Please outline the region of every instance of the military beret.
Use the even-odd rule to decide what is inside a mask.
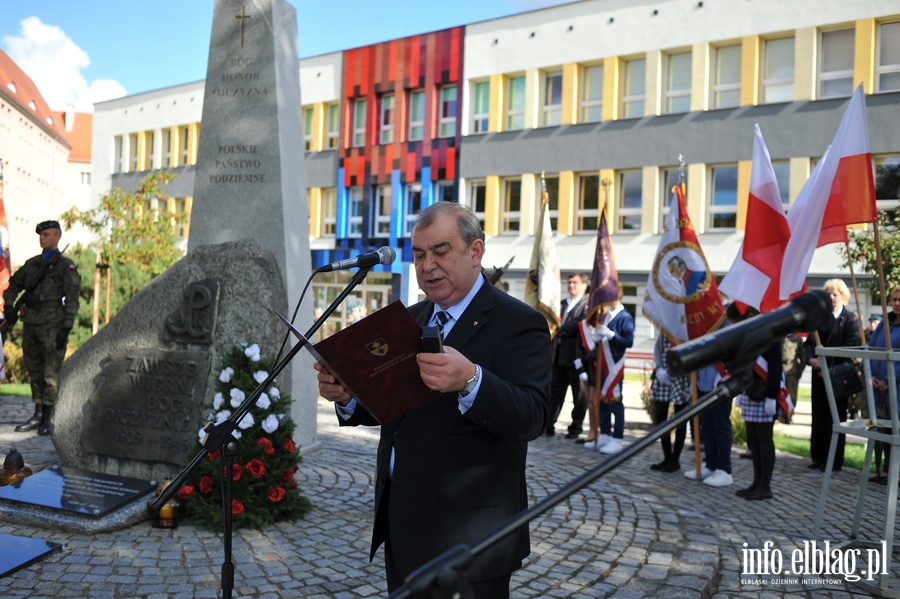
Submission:
[[[49,229],[57,229],[61,230],[59,222],[54,220],[50,220],[39,223],[36,227],[35,232],[39,234],[44,230]]]

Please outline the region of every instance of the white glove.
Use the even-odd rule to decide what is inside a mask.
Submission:
[[[602,325],[595,330],[594,335],[595,340],[600,340],[604,337],[611,340],[615,335],[615,333],[605,325]]]
[[[767,415],[772,416],[776,415],[777,404],[776,400],[772,398],[766,398],[765,401],[764,410]]]
[[[573,364],[576,370],[578,370],[582,369],[583,365],[583,363],[581,359],[580,358],[576,358],[573,362]]]
[[[580,381],[585,383],[589,381],[588,375],[586,372],[583,372],[579,373],[578,377]]]
[[[665,368],[659,367],[655,371],[656,378],[659,382],[666,385],[670,384],[671,380]]]

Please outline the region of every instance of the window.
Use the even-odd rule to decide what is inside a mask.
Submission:
[[[83,171],[81,172],[80,173],[80,183],[83,185],[90,185],[91,179],[90,172]]]
[[[418,213],[421,208],[422,190],[422,185],[418,182],[412,182],[405,186],[406,191],[405,195],[404,234],[410,236],[415,222],[418,217]]]
[[[189,126],[185,126],[180,128],[181,147],[180,166],[188,165],[190,162],[190,149]]]
[[[350,187],[348,202],[348,237],[361,237],[362,230],[364,201],[363,188],[359,186]]]
[[[313,116],[314,112],[312,107],[305,107],[303,110],[303,119],[304,125],[303,134],[305,149],[307,151],[311,151],[312,147]]]
[[[124,156],[123,152],[124,152],[123,140],[122,136],[114,136],[114,157],[113,172],[116,173],[122,172],[123,168]]]
[[[451,202],[456,201],[453,191],[454,189],[454,185],[453,181],[447,180],[438,180],[435,185],[435,202]]]
[[[152,131],[147,133],[146,140],[147,145],[146,148],[146,162],[148,170],[152,170],[157,169],[155,140],[155,132]]]
[[[516,130],[523,129],[525,125],[525,76],[510,77],[507,84],[507,130]]]
[[[505,179],[502,183],[502,212],[501,233],[514,233],[518,232],[520,228],[521,208],[521,181],[518,177],[514,179]]]
[[[559,193],[559,181],[558,177],[553,177],[545,176],[543,180],[544,187],[547,193],[548,201],[548,212],[552,231],[558,231],[558,215]],[[536,214],[540,217],[542,197],[539,197],[538,200]]]
[[[790,166],[789,161],[773,161],[772,164],[779,190],[781,202],[785,213],[788,212],[790,200]]]
[[[741,45],[733,45],[715,49],[713,85],[712,90],[713,96],[711,105],[715,108],[730,108],[739,106],[740,100],[741,78]]]
[[[394,104],[394,94],[386,94],[381,97],[379,115],[379,143],[384,144],[392,143],[394,138],[394,113],[395,109]]]
[[[818,98],[825,98],[850,96],[853,91],[854,35],[853,29],[822,32],[820,40],[818,83]]]
[[[617,207],[617,230],[639,232],[641,227],[642,187],[642,171],[627,171],[619,173]]]
[[[439,137],[454,137],[456,133],[457,105],[457,97],[458,93],[456,85],[443,86],[440,90],[440,102]]]
[[[353,122],[352,147],[363,147],[366,142],[366,109],[367,101],[364,99],[358,99],[353,102]]]
[[[690,112],[691,86],[691,52],[668,54],[666,69],[666,86],[665,97],[667,114]]]
[[[468,183],[468,206],[480,223],[483,230],[485,222],[486,192],[485,180],[473,180]]]
[[[622,118],[639,118],[644,116],[645,96],[645,75],[646,63],[645,59],[635,59],[627,61],[624,65],[622,87],[623,91],[622,102]]]
[[[323,236],[334,237],[336,228],[337,196],[335,188],[324,188],[322,191],[322,230]]]
[[[602,108],[603,86],[604,69],[602,65],[582,67],[582,80],[581,109],[580,122],[599,122],[602,118]]]
[[[760,102],[765,103],[785,102],[793,100],[794,90],[794,37],[765,40],[763,64],[762,96]]]
[[[708,224],[711,229],[732,229],[736,226],[737,214],[737,165],[711,167],[711,179],[709,203],[709,215]]]
[[[138,169],[138,134],[131,134],[128,136],[129,146],[129,155],[128,160],[129,168],[129,172],[136,172]]]
[[[668,216],[670,212],[671,203],[673,196],[673,188],[681,182],[681,172],[680,167],[669,167],[662,170],[662,186],[661,193],[659,230],[662,231],[666,230]],[[686,183],[687,174],[685,170],[684,174]]]
[[[339,146],[340,118],[340,111],[338,103],[332,103],[327,105],[326,111],[327,115],[327,149],[335,149]]]
[[[900,22],[893,22],[879,25],[876,64],[876,91],[881,92],[896,91],[900,90]]]
[[[489,127],[489,115],[490,107],[489,103],[490,97],[490,86],[489,82],[477,82],[474,87],[473,120],[473,133],[484,133],[488,131]]]
[[[599,192],[600,188],[599,179],[599,175],[594,174],[577,176],[577,184],[576,225],[577,232],[585,232],[596,233],[599,225]]]
[[[543,126],[558,126],[561,122],[562,92],[562,72],[551,72],[544,75],[544,96],[542,110],[542,122]]]
[[[176,234],[178,241],[182,241],[186,240],[188,229],[189,216],[188,211],[188,203],[187,198],[174,198],[174,210],[176,217],[180,217],[176,225]]]
[[[171,129],[167,128],[162,131],[162,160],[161,167],[170,167],[174,166],[172,163],[172,150],[171,146],[172,138],[172,134]]]
[[[409,122],[408,141],[419,141],[423,139],[424,135],[425,105],[425,95],[423,90],[416,90],[409,93]]]
[[[375,187],[374,211],[374,230],[373,232],[375,236],[384,236],[390,234],[391,206],[391,185],[380,185]]]
[[[900,155],[893,156],[879,156],[874,158],[875,172],[875,184],[876,198],[880,200],[892,200],[896,203],[900,198]]]

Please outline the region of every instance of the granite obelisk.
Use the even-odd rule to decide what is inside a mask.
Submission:
[[[202,245],[253,239],[273,252],[284,276],[287,305],[293,308],[311,271],[308,231],[308,210],[305,197],[304,164],[296,10],[284,0],[215,0],[188,247],[189,251]],[[317,392],[310,359],[306,352],[299,353],[289,369],[293,401],[292,416],[297,425],[296,440],[306,449],[314,442]],[[297,327],[304,331],[312,320],[312,306],[309,297],[298,312]],[[281,339],[266,340],[274,353],[280,345]],[[260,305],[258,310],[269,310],[270,306]]]

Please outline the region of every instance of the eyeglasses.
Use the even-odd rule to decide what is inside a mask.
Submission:
[[[892,297],[891,300],[891,302],[900,302],[900,297]]]

